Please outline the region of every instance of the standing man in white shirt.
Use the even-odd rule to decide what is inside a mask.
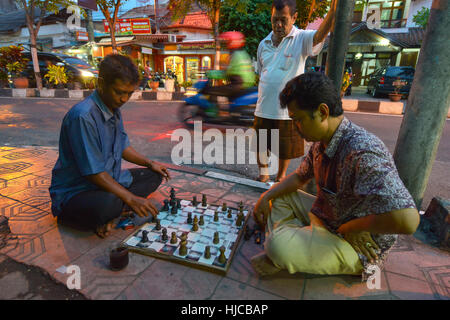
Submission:
[[[296,0],[273,0],[271,20],[272,24],[272,32],[260,42],[257,53],[257,69],[260,79],[258,91],[258,99],[255,114],[254,128],[258,134],[259,129],[267,129],[267,148],[271,150],[271,129],[279,129],[279,164],[276,182],[281,181],[285,176],[290,160],[302,156],[304,152],[303,140],[294,129],[292,122],[286,109],[280,108],[279,95],[288,81],[304,72],[305,62],[308,56],[314,56],[320,53],[323,43],[332,27],[336,9],[337,0],[332,0],[330,10],[317,31],[311,30],[301,30],[294,26],[298,14],[297,11]],[[259,133],[258,135],[258,151],[259,181],[267,182],[269,177],[267,151],[259,150]]]

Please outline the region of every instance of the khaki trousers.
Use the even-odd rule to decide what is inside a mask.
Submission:
[[[328,275],[337,274],[362,274],[363,267],[356,252],[348,242],[327,230],[322,224],[310,211],[315,197],[302,191],[298,191],[278,198],[272,201],[272,210],[267,222],[268,229],[264,246],[267,255],[277,267],[288,270],[291,274],[297,272]]]

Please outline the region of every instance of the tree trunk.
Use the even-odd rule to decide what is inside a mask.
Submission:
[[[37,89],[40,90],[43,88],[42,82],[42,78],[40,73],[39,62],[37,52],[36,42],[37,34],[32,26],[28,26],[30,37],[31,48],[30,48],[32,59]]]
[[[160,33],[159,22],[158,23],[159,11],[159,5],[158,0],[155,0],[154,3],[155,20],[155,31],[158,35]]]
[[[214,30],[215,50],[215,70],[219,70],[220,68],[220,50],[219,33],[219,29],[220,9],[220,1],[215,1],[214,23]]]

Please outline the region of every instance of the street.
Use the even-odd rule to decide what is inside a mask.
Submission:
[[[77,103],[77,100],[61,99],[43,99],[35,98],[22,99],[0,98],[0,146],[37,146],[58,147],[59,131],[62,119],[71,106]],[[152,159],[167,163],[172,163],[171,156],[172,149],[178,142],[169,140],[173,131],[184,126],[177,120],[177,112],[180,102],[135,102],[131,101],[122,107],[125,128],[135,149]],[[450,197],[450,120],[447,119],[422,206],[422,210],[426,209],[431,199],[435,196]],[[376,114],[354,113],[347,112],[346,117],[378,136],[387,146],[393,154],[402,117],[398,116]],[[257,177],[257,165],[238,165],[222,164],[213,166],[203,165],[191,165],[197,167],[247,177],[253,179]],[[288,172],[293,171],[299,165],[300,159],[292,160]],[[204,143],[204,147],[209,143]]]

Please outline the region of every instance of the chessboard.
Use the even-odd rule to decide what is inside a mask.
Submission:
[[[245,229],[249,217],[248,210],[245,211],[241,201],[238,209],[227,207],[226,202],[221,205],[208,204],[205,195],[202,196],[202,202],[198,203],[195,195],[192,201],[176,199],[172,188],[170,200],[164,200],[164,206],[156,217],[144,225],[123,241],[122,245],[134,252],[150,256],[225,275],[229,268]]]

